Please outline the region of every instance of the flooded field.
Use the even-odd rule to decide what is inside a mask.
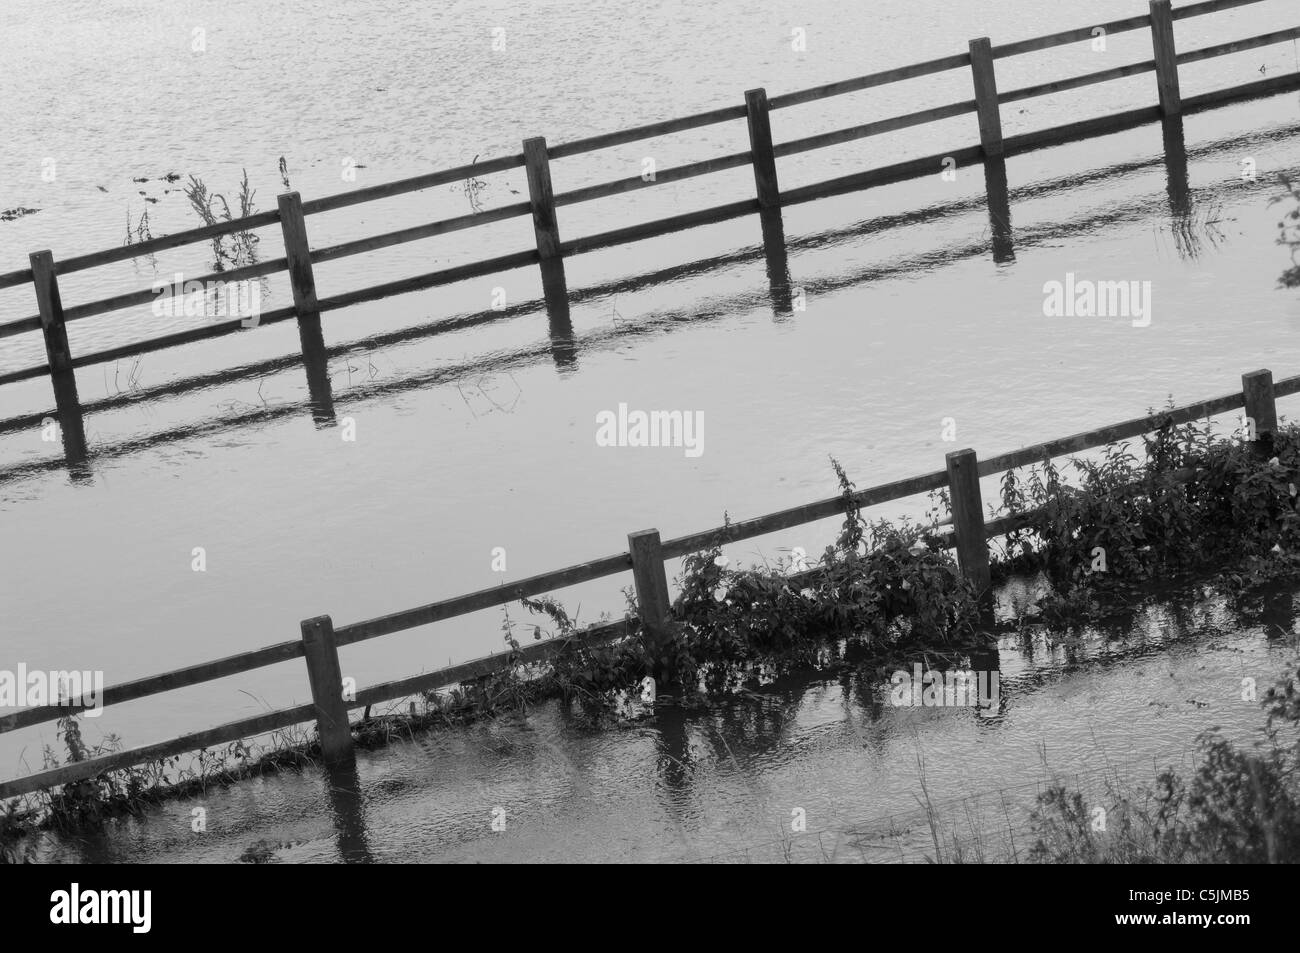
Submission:
[[[297,353],[290,323],[77,372],[84,402],[212,374],[210,385],[87,417],[94,459],[87,479],[72,479],[36,426],[0,435],[0,661],[42,669],[102,670],[109,685],[299,637],[299,621],[326,613],[341,625],[623,551],[628,531],[656,526],[666,538],[834,495],[833,455],[862,487],[937,469],[954,446],[991,454],[1139,415],[1172,395],[1180,403],[1240,390],[1243,371],[1300,372],[1300,297],[1276,288],[1288,254],[1277,246],[1279,177],[1300,175],[1300,113],[1293,93],[1189,117],[1173,146],[1157,124],[1007,161],[1014,253],[994,255],[983,176],[973,169],[787,209],[789,269],[807,308],[787,315],[774,310],[754,217],[577,257],[567,264],[576,352],[561,362],[552,351],[535,267],[326,314],[325,342],[357,345],[328,366],[338,412],[354,423],[355,441],[313,423],[302,366],[289,362],[229,378],[218,372]],[[30,252],[50,247],[57,258],[118,246],[146,212],[154,236],[199,225],[179,188],[191,174],[232,198],[246,169],[260,211],[288,184],[308,199],[516,151],[528,135],[555,143],[734,103],[760,85],[772,95],[956,52],[983,34],[998,43],[1145,11],[1146,3],[952,5],[904,3],[569,4],[183,3],[160,10],[143,2],[12,3],[0,76],[0,123],[7,135],[0,207],[37,210],[0,224],[0,272],[23,268]],[[682,711],[666,700],[649,724],[600,736],[574,731],[549,707],[528,721],[437,735],[360,759],[361,814],[335,827],[317,774],[259,781],[216,795],[222,834],[191,845],[183,805],[80,851],[99,858],[229,859],[260,838],[292,843],[284,859],[549,858],[707,859],[774,845],[778,820],[799,806],[828,838],[913,810],[919,754],[936,799],[994,790],[1010,776],[1037,783],[1040,742],[1059,772],[1186,757],[1193,735],[1211,722],[1245,733],[1259,712],[1226,703],[1241,664],[1277,669],[1277,634],[1216,608],[1043,652],[1003,643],[1004,709],[996,717],[887,711],[860,677],[781,683],[711,711]],[[83,729],[141,745],[310,699],[301,661],[110,709]],[[321,295],[533,247],[526,217],[318,266]],[[503,647],[497,610],[342,649],[344,673],[363,686],[482,656]],[[516,169],[474,194],[450,186],[310,218],[313,248],[520,200],[528,187]],[[971,97],[970,76],[960,71],[773,113],[777,142]],[[564,238],[753,196],[751,171],[741,169],[560,210]],[[779,161],[783,189],[979,141],[974,115]],[[746,148],[744,120],[553,163],[559,190]],[[1154,103],[1154,77],[1145,75],[1007,107],[1007,135]],[[1072,279],[1150,282],[1150,321],[1043,316],[1044,285]],[[702,414],[701,452],[598,445],[596,419],[623,406]],[[210,248],[196,246],[63,279],[69,306],[211,267]],[[1148,58],[1142,31],[1113,37],[1104,53],[1083,44],[998,64],[1004,89]],[[1281,0],[1177,24],[1178,46],[1188,49],[1294,25],[1294,7]],[[1293,43],[1190,66],[1184,96],[1300,68]],[[71,324],[74,355],[195,324],[140,308]],[[556,593],[583,622],[622,612],[631,575]],[[833,530],[823,524],[732,547],[742,563],[825,546]],[[0,736],[0,778],[38,769],[51,726]],[[48,379],[0,388],[0,419],[50,410]],[[39,334],[0,339],[0,373],[45,361]],[[0,323],[36,313],[30,286],[0,290]],[[35,38],[53,28],[79,55],[41,60]],[[482,827],[484,812],[503,804],[513,821],[504,837]],[[266,282],[266,308],[292,303],[283,275]],[[920,497],[870,515],[921,515]],[[260,231],[265,258],[281,254],[275,226]],[[880,852],[915,852],[915,830]],[[791,50],[793,28],[806,30],[807,52]],[[956,445],[940,438],[945,417],[955,421]]]
[[[1151,788],[1156,773],[1168,767],[1186,774],[1196,762],[1195,735],[1213,726],[1237,743],[1260,738],[1260,705],[1242,700],[1243,678],[1255,678],[1261,692],[1295,662],[1295,591],[1274,590],[1253,605],[1230,607],[1217,597],[1162,602],[1106,627],[1001,639],[999,702],[986,708],[894,707],[887,680],[866,671],[778,679],[716,706],[685,709],[663,698],[650,717],[617,729],[591,731],[548,704],[526,716],[433,733],[358,756],[355,773],[326,774],[317,769],[256,780],[145,811],[144,819],[113,824],[101,837],[44,841],[40,856],[57,861],[278,862],[884,862],[934,857],[929,811],[942,834],[981,844],[989,859],[1024,855],[1032,845],[1028,818],[1038,793],[1055,781],[1082,792],[1094,807],[1114,808],[1115,792]],[[205,810],[205,832],[193,832],[194,810]]]

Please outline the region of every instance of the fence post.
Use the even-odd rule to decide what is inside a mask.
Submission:
[[[775,319],[792,312],[792,295],[778,181],[770,122],[770,109],[765,89],[759,88],[746,91],[745,98],[752,168],[755,182],[769,284]]]
[[[326,615],[302,621],[301,630],[313,702],[316,708],[316,722],[324,761],[328,764],[343,762],[353,757],[353,744],[347,709],[342,696],[343,688],[334,630],[331,618]]]
[[[662,552],[660,535],[657,529],[649,529],[628,534],[629,550],[633,565],[633,574],[639,615],[642,625],[653,644],[662,645],[666,637],[665,626],[669,611],[668,585]],[[671,681],[671,674],[659,659],[654,676],[659,681]]]
[[[540,258],[544,293],[549,309],[567,301],[567,289],[550,172],[547,145],[544,137],[532,137],[523,141],[523,150],[537,250]]]
[[[1171,6],[1169,0],[1149,0],[1154,57],[1158,82],[1159,102],[1162,115],[1173,116],[1181,113],[1181,102]]]
[[[86,443],[83,421],[59,288],[51,250],[30,253],[29,258],[51,379],[65,452],[70,461],[82,462],[86,455]]]
[[[1254,437],[1253,445],[1261,455],[1272,456],[1274,448],[1274,436],[1277,426],[1277,421],[1272,374],[1270,370],[1263,369],[1241,375],[1246,417],[1253,422]]]
[[[318,424],[334,423],[333,401],[309,244],[300,193],[293,191],[277,196],[282,234],[308,385],[315,419]]]
[[[964,577],[972,582],[979,597],[982,607],[987,608],[991,603],[991,579],[975,450],[969,448],[947,453],[946,460],[952,516],[959,567]]]
[[[762,209],[780,208],[780,198],[770,122],[769,106],[765,88],[746,90],[745,98],[752,165],[758,199]]]
[[[988,158],[983,164],[986,189],[986,197],[994,262],[1000,264],[1015,260],[1014,238],[1011,222],[1011,211],[1005,158]]]
[[[296,315],[300,326],[309,322],[319,323],[318,303],[310,252],[300,194],[295,191],[282,194],[277,197],[280,221]]]
[[[969,41],[969,47],[980,134],[983,151],[986,157],[1001,157],[1003,153],[1003,140],[996,80],[990,40],[987,36]]]

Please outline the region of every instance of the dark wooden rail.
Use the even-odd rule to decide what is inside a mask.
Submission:
[[[665,561],[719,545],[737,542],[844,514],[846,499],[838,496],[664,541],[655,528],[630,534],[627,551],[517,581],[336,628],[328,615],[303,621],[301,639],[105,688],[101,702],[106,707],[300,658],[306,658],[314,702],[241,720],[164,742],[131,749],[0,783],[0,800],[305,722],[316,721],[325,759],[348,758],[353,747],[347,712],[502,671],[514,664],[540,662],[576,643],[591,644],[613,641],[628,634],[627,619],[589,627],[567,639],[550,639],[524,648],[365,688],[345,701],[337,653],[338,647],[450,619],[562,588],[632,571],[641,623],[652,633],[670,611]],[[1242,390],[979,460],[972,448],[948,453],[944,469],[857,491],[853,502],[864,508],[946,488],[952,502],[952,516],[937,525],[950,528],[943,545],[956,549],[960,570],[987,597],[990,589],[987,541],[1025,523],[1026,513],[1011,514],[985,522],[979,478],[1057,457],[1089,450],[1156,430],[1241,409],[1253,420],[1256,441],[1269,441],[1277,426],[1276,398],[1300,393],[1300,374],[1274,383],[1268,369],[1242,375]],[[29,708],[0,717],[0,734],[49,722],[83,708],[69,704]]]

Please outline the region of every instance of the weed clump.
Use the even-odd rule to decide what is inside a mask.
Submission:
[[[238,231],[233,233],[214,236],[212,240],[215,271],[221,271],[258,263],[256,248],[260,238],[252,231]],[[193,210],[206,227],[233,221],[235,216],[226,198],[220,193],[211,192],[201,179],[191,175],[183,191]],[[255,214],[255,190],[251,189],[246,170],[243,170],[237,201],[239,219]],[[286,174],[282,158],[281,173]]]
[[[263,746],[242,739],[217,750],[201,749],[185,764],[179,756],[107,771],[97,776],[10,800],[0,806],[0,864],[24,862],[25,854],[20,843],[25,836],[44,830],[69,835],[96,830],[114,818],[141,815],[147,806],[168,800],[204,794],[209,788],[227,785],[239,780],[315,763],[320,748],[301,729],[275,732]],[[66,750],[62,760],[52,746],[43,747],[43,771],[113,754],[122,750],[121,739],[112,733],[94,745],[84,742],[77,717],[70,714],[58,719],[56,735]]]
[[[1018,573],[1039,573],[1049,587],[1038,607],[1047,621],[1075,621],[1098,616],[1157,581],[1168,583],[1212,572],[1236,592],[1293,574],[1300,568],[1300,512],[1297,508],[1300,473],[1300,431],[1290,424],[1256,442],[1215,436],[1207,423],[1166,424],[1143,438],[1144,459],[1139,461],[1124,444],[1105,448],[1099,460],[1071,460],[1079,480],[1071,486],[1050,459],[1024,476],[1009,470],[1002,479],[1001,501],[1006,513],[1023,517],[1023,526],[1008,533],[994,564],[995,579]]]
[[[768,677],[793,668],[826,666],[854,647],[879,653],[905,645],[922,645],[955,652],[983,644],[989,636],[978,631],[979,606],[973,589],[941,542],[937,520],[927,525],[864,520],[857,503],[856,488],[837,461],[832,460],[844,501],[845,519],[836,539],[813,564],[801,550],[775,565],[735,568],[722,553],[728,528],[714,547],[687,556],[663,633],[644,633],[635,613],[629,613],[630,638],[600,647],[577,646],[551,661],[551,677],[562,698],[579,701],[588,714],[616,711],[651,678],[687,693],[717,694],[757,677]],[[524,602],[558,624],[561,634],[572,634],[572,624],[556,602]]]

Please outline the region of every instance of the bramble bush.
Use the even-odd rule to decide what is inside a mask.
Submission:
[[[1300,570],[1300,514],[1297,510],[1297,485],[1300,481],[1300,435],[1294,425],[1285,426],[1257,445],[1240,439],[1214,436],[1207,424],[1193,423],[1180,426],[1167,425],[1143,437],[1145,459],[1140,461],[1123,445],[1106,447],[1099,460],[1071,460],[1080,480],[1069,486],[1049,460],[1024,477],[1011,470],[1002,478],[1001,501],[1008,513],[1025,515],[1028,525],[1008,534],[996,567],[999,578],[1018,572],[1041,572],[1052,588],[1042,607],[1048,617],[1066,618],[1084,605],[1100,606],[1106,597],[1127,593],[1154,582],[1213,572],[1238,590]]]

